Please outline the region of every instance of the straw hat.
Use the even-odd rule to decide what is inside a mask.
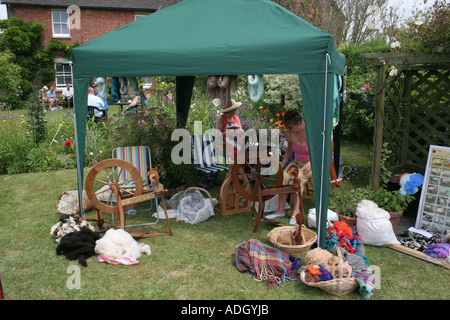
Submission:
[[[49,90],[47,86],[44,86],[43,89],[45,90]]]
[[[222,109],[220,111],[223,113],[225,113],[233,110],[239,108],[242,104],[241,102],[237,102],[233,99],[231,99],[231,106],[227,107],[222,107]]]

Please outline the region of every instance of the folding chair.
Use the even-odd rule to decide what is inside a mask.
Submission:
[[[132,164],[138,171],[141,175],[143,182],[143,193],[152,189],[151,181],[149,180],[148,173],[152,167],[151,156],[151,151],[149,147],[145,146],[131,146],[127,147],[118,147],[114,149],[112,153],[112,157],[126,161]],[[131,181],[120,187],[134,193],[135,187],[135,183],[132,179]],[[126,181],[132,178],[130,174],[124,169],[121,174],[121,180]],[[156,224],[159,220],[159,215],[157,215],[156,222],[141,224],[138,225]],[[148,211],[152,209],[152,205],[150,204],[149,208],[140,210],[143,211]],[[155,198],[155,207],[157,207],[157,201]],[[130,209],[128,214],[131,214]],[[131,226],[138,226],[136,225],[128,225]]]
[[[200,180],[201,187],[207,188],[220,183],[220,179],[219,172],[224,171],[229,169],[227,167],[216,164],[215,157],[214,142],[212,141],[213,137],[211,134],[201,134],[192,136],[192,148],[194,159],[194,163],[198,164],[197,171],[197,176]]]
[[[88,106],[87,118],[88,120],[92,118],[93,117],[95,117],[94,120],[97,123],[103,119],[107,119],[107,115],[106,110],[102,110],[95,106]]]

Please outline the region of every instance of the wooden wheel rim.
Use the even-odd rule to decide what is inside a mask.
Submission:
[[[266,186],[264,184],[264,180],[269,178],[264,178],[261,174],[261,160],[265,160],[269,161],[269,158],[266,156],[262,156],[258,153],[256,160],[256,165],[250,163],[254,162],[254,158],[250,158],[249,152],[246,152],[245,157],[245,164],[234,164],[231,169],[231,178],[233,186],[238,193],[245,198],[252,201],[258,201],[258,195],[256,189],[252,193],[251,188],[248,187],[250,182],[255,181],[253,182],[262,184],[261,189],[266,189]],[[277,188],[282,185],[283,177],[283,170],[279,164],[274,183],[271,187]],[[252,179],[240,179],[239,176],[243,174],[242,170],[243,166],[248,167],[255,166],[255,170],[251,169],[253,177]],[[266,201],[273,197],[275,194],[271,195],[266,195],[262,197],[262,201]],[[242,181],[244,181],[244,186]]]
[[[94,189],[94,183],[99,173],[108,168],[120,168],[116,174],[112,181],[106,182],[105,180],[100,182],[106,185],[109,185],[111,189],[118,187],[120,190],[120,185],[118,182],[121,170],[126,170],[135,182],[135,191],[129,196],[137,196],[143,194],[143,180],[139,172],[131,163],[118,159],[107,159],[96,164],[89,173],[86,179],[86,192],[89,199],[96,209],[106,213],[115,214],[117,210],[117,205],[109,205],[99,200]],[[123,208],[125,212],[130,209],[135,205],[130,205]],[[113,175],[112,171],[109,175]]]

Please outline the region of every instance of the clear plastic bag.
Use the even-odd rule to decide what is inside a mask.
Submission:
[[[189,193],[186,193],[189,189],[187,189],[184,196],[180,200],[178,206],[178,212],[177,221],[185,221],[186,223],[195,224],[206,220],[214,215],[214,207],[217,203],[217,199],[211,199],[209,195],[205,198],[199,190],[195,190]]]

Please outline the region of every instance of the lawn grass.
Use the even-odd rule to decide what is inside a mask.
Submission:
[[[250,217],[250,213],[245,213],[223,216],[217,213],[206,221],[193,225],[170,220],[174,235],[138,240],[151,246],[152,255],[142,255],[137,266],[123,266],[98,263],[95,256],[88,259],[88,267],[81,267],[78,263],[56,255],[55,250],[57,245],[49,230],[58,220],[60,215],[56,209],[57,198],[63,191],[76,190],[76,169],[49,172],[0,176],[0,273],[6,298],[12,300],[79,300],[108,300],[112,299],[137,300],[356,300],[364,300],[357,290],[351,294],[339,297],[305,285],[300,281],[287,281],[281,286],[267,290],[265,283],[252,280],[249,275],[239,273],[232,263],[236,245],[253,238],[269,244],[267,234],[274,226],[261,222],[256,233],[251,232],[255,223]],[[371,265],[380,268],[380,286],[371,300],[449,300],[450,270],[382,247],[366,246],[366,253]],[[342,189],[368,185],[371,160],[371,148],[357,144],[343,143],[342,156],[346,164],[357,164],[360,173],[341,183]],[[71,268],[79,270],[80,288],[72,288],[74,274]],[[151,230],[165,232],[169,231],[163,219]],[[207,190],[219,200],[220,185]],[[87,217],[94,217],[94,210],[87,212]],[[313,205],[307,202],[306,212]],[[91,168],[85,168],[85,178]],[[288,217],[281,220],[287,223]]]

